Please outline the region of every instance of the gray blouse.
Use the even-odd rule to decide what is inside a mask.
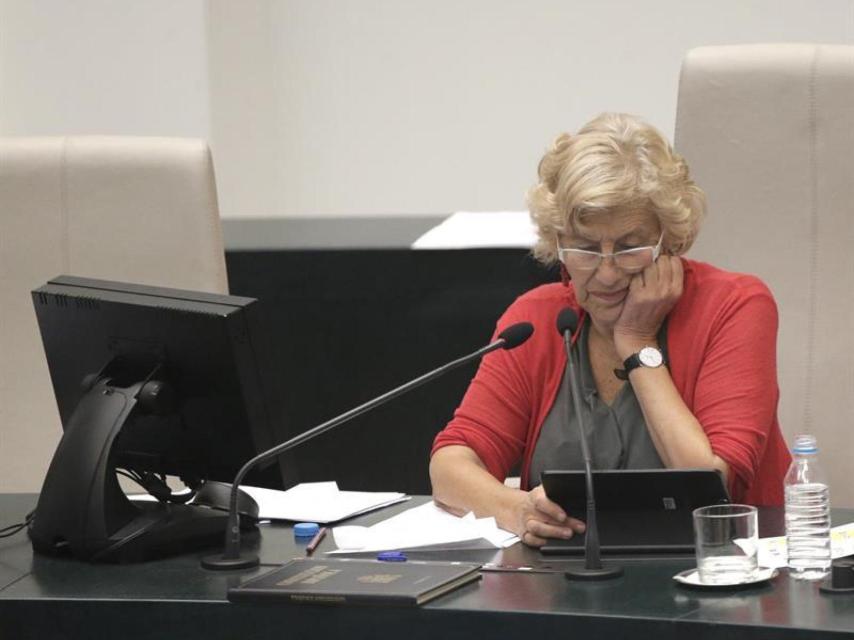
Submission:
[[[582,399],[581,411],[586,427],[585,432],[590,450],[593,469],[648,469],[664,467],[651,439],[640,407],[631,385],[625,382],[610,406],[601,399],[595,385],[589,358],[589,322],[585,322],[577,342],[580,365],[577,370]],[[562,381],[554,403],[543,424],[534,451],[529,475],[531,487],[539,485],[542,471],[547,469],[580,470],[584,468],[578,426],[570,395]],[[666,328],[662,327],[659,337],[659,344],[666,345]],[[565,423],[561,406],[569,406],[569,424]]]

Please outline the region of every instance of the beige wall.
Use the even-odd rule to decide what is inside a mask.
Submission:
[[[144,2],[103,0],[0,0],[0,135],[121,134],[210,137],[210,93],[208,81],[208,52],[205,31],[207,3],[202,0],[148,0]]]
[[[389,215],[520,208],[541,151],[558,130],[576,127],[600,110],[626,110],[644,115],[668,134],[673,130],[679,67],[685,51],[698,45],[751,42],[800,41],[854,44],[854,0],[723,0],[716,2],[584,0],[432,0],[147,0],[143,2],[104,0],[0,0],[0,135],[115,134],[198,136],[211,140],[223,217]]]
[[[211,140],[217,167],[223,217],[438,213],[464,209],[519,209],[540,153],[558,130],[576,127],[600,110],[623,110],[642,114],[670,135],[673,130],[678,72],[684,51],[698,45],[770,41],[854,43],[854,0],[723,0],[715,2],[604,0],[432,0],[201,0],[126,2],[107,0],[0,0],[0,134],[119,133],[202,136]]]

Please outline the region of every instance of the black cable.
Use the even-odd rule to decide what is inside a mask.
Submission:
[[[116,473],[128,478],[133,481],[161,503],[184,504],[191,500],[195,496],[196,491],[192,489],[186,494],[174,494],[167,483],[166,475],[161,473],[143,472],[141,473],[132,469],[116,469]]]
[[[143,489],[144,487],[142,477],[135,472],[129,470],[127,471],[123,469],[116,469],[116,473],[129,479],[141,486]]]
[[[116,473],[125,477],[133,481],[151,493],[151,484],[146,486],[146,479],[154,478],[162,483],[166,490],[166,494],[170,493],[163,474],[147,474],[141,475],[137,472],[133,470],[116,469]],[[0,529],[0,538],[5,538],[10,537],[25,529],[31,524],[34,519],[36,511],[34,509],[26,514],[24,521],[1,528]],[[162,495],[156,496],[158,500],[179,503],[186,503],[196,492],[191,490],[189,494],[185,496],[166,495],[161,491],[157,491]]]
[[[0,538],[10,537],[27,528],[34,518],[35,514],[35,510],[31,510],[25,517],[23,522],[11,525],[0,529]]]

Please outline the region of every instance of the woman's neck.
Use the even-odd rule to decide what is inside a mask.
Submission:
[[[590,328],[588,340],[590,349],[596,351],[610,361],[616,362],[620,360],[617,353],[613,337],[613,327],[609,327],[603,326],[594,321],[592,317],[588,316],[590,323]]]

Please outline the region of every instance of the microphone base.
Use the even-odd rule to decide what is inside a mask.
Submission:
[[[576,566],[572,566],[565,571],[565,577],[570,580],[579,581],[595,581],[612,579],[617,578],[622,576],[624,572],[623,567],[616,565],[611,565],[603,564],[599,569],[588,569],[583,563]]]
[[[202,558],[200,563],[203,569],[218,571],[231,570],[242,570],[254,568],[259,565],[259,558],[255,555],[242,555],[235,558],[228,558],[223,554],[207,556]]]

